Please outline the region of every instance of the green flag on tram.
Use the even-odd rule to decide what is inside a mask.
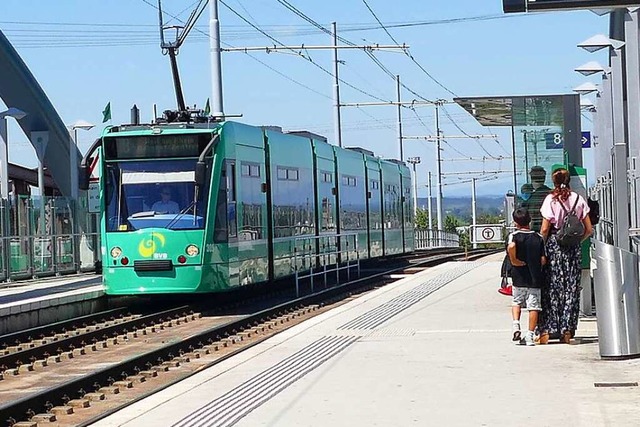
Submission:
[[[102,112],[103,116],[103,120],[102,122],[104,123],[112,119],[111,112],[111,108],[110,103],[109,101],[105,108]]]

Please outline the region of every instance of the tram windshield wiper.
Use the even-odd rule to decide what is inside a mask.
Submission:
[[[187,206],[178,213],[165,227],[165,228],[170,229],[172,225],[174,225],[179,219],[190,211],[196,205],[197,201],[195,200],[194,200]],[[196,219],[195,216],[195,210],[194,212],[194,224]]]
[[[154,211],[142,211],[144,212],[139,212],[134,214],[129,217],[133,218],[137,218],[152,217],[156,215],[158,213]]]

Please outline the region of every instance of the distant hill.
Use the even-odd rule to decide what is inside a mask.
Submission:
[[[465,220],[470,221],[471,217],[471,197],[445,197],[443,200],[443,209],[446,215],[450,214]],[[504,215],[504,196],[479,196],[476,201],[477,209],[477,215],[487,214],[500,215]],[[418,198],[418,208],[426,210],[428,205],[428,198]],[[432,207],[435,217],[436,201],[435,196],[432,200]]]

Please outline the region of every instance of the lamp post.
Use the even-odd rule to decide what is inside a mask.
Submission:
[[[92,129],[94,125],[83,120],[79,120],[71,125],[73,132],[73,138],[70,138],[70,167],[71,195],[72,200],[76,202],[78,198],[79,185],[78,182],[78,161],[77,157],[78,135],[78,130],[83,130],[87,131]]]
[[[86,221],[79,219],[79,208],[78,198],[79,194],[77,149],[78,145],[78,130],[83,130],[87,131],[92,129],[94,125],[83,120],[77,120],[71,127],[73,131],[73,138],[70,138],[70,167],[71,195],[71,204],[73,208],[72,214],[73,252],[74,265],[76,266],[76,271],[80,270],[81,263],[80,252],[80,240],[79,235],[82,229],[86,229],[86,226],[78,226],[81,224],[86,224]],[[86,238],[85,233],[81,233],[82,238]]]
[[[7,200],[9,195],[8,161],[8,142],[7,117],[12,117],[16,120],[20,120],[28,114],[23,111],[12,107],[3,112],[0,112],[0,187],[0,195],[3,201]]]
[[[0,113],[0,229],[3,242],[2,249],[4,253],[2,259],[3,259],[1,267],[5,273],[4,276],[5,280],[9,280],[8,241],[9,234],[8,230],[9,188],[8,163],[8,140],[7,117],[12,117],[16,120],[20,120],[25,117],[27,113],[14,107],[12,107]]]
[[[417,178],[416,165],[421,162],[421,157],[409,157],[406,161],[412,165],[413,173],[413,208],[414,222],[417,212]]]
[[[600,34],[592,37],[577,45],[591,53],[609,47],[610,63],[610,69],[591,67],[586,64],[578,68],[577,72],[593,74],[600,72],[604,73],[603,80],[605,93],[609,92],[611,99],[612,124],[611,143],[613,158],[612,169],[614,190],[613,194],[615,214],[614,218],[617,226],[614,233],[614,243],[619,247],[628,250],[630,246],[629,237],[629,188],[627,182],[628,145],[625,136],[624,87],[622,53],[621,49],[625,46],[625,42],[619,41]],[[632,78],[638,79],[638,70],[627,70],[628,73],[632,73]],[[637,105],[640,100],[636,98],[628,101],[636,105],[633,109],[640,111]],[[637,39],[633,44],[637,50]],[[640,118],[632,118],[631,120],[640,120]]]
[[[477,249],[478,246],[475,240],[475,235],[477,223],[477,211],[476,188],[476,178],[474,177],[471,179],[472,183],[472,228],[471,226],[472,231],[470,234],[471,239],[473,243],[473,249]]]

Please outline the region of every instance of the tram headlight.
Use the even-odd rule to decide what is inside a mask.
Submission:
[[[198,255],[199,253],[199,248],[195,245],[192,244],[188,246],[187,247],[185,251],[186,252],[188,256],[192,257]]]
[[[111,257],[114,258],[118,258],[122,253],[122,251],[120,247],[114,246],[116,247],[111,248],[110,253]]]

